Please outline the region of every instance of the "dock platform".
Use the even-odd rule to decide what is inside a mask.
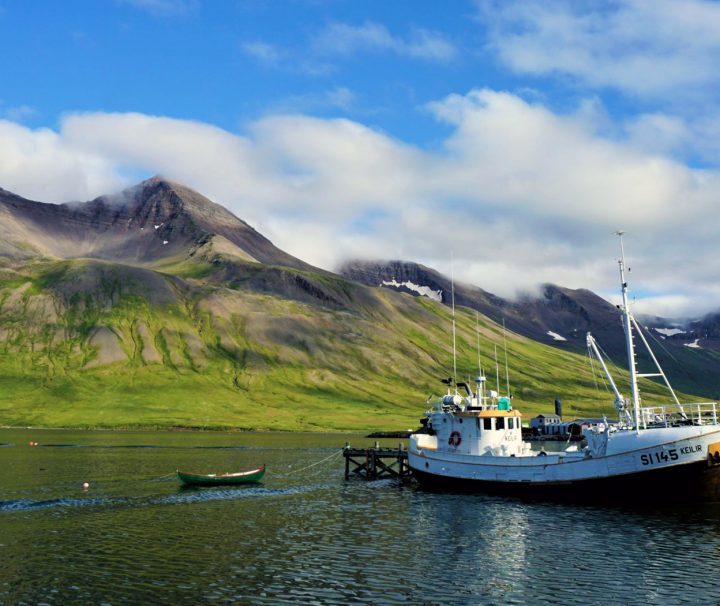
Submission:
[[[373,448],[351,448],[349,444],[344,447],[343,454],[345,461],[345,479],[358,478],[369,480],[374,480],[390,478],[401,479],[411,478],[411,472],[407,463],[407,452],[401,442],[397,448],[380,448],[377,442]]]

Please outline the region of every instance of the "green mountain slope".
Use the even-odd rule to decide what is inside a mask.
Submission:
[[[208,239],[185,258],[167,258],[159,264],[162,270],[88,259],[5,262],[0,271],[0,424],[81,427],[192,427],[291,430],[388,430],[415,427],[429,395],[443,392],[438,379],[452,374],[450,309],[437,302],[358,284],[327,273],[247,262],[231,248]],[[494,322],[479,316],[481,349],[491,387],[495,381],[494,348],[504,368],[506,342],[511,390],[517,406],[528,416],[551,409],[556,396],[562,398],[567,416],[612,415],[611,395],[598,388],[586,358],[507,333]],[[472,379],[477,373],[476,312],[461,308],[457,311],[458,377]],[[659,387],[648,382],[649,393],[662,393]]]
[[[451,310],[439,302],[365,285],[314,267],[282,251],[231,212],[182,185],[157,176],[117,194],[82,203],[55,205],[27,200],[0,188],[0,424],[81,427],[192,427],[289,430],[394,430],[415,427],[430,395],[443,393],[439,379],[452,375]],[[517,406],[528,415],[551,410],[556,397],[562,397],[568,416],[612,414],[610,394],[599,390],[584,356],[507,332],[481,313],[479,317],[483,357],[492,388],[496,381],[494,353],[497,347],[504,368],[506,342],[511,389]],[[458,308],[458,378],[473,381],[478,366],[475,310]],[[649,394],[661,389],[649,382]]]

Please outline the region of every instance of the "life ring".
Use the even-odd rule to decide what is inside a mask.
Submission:
[[[460,444],[462,440],[460,432],[456,431],[453,431],[450,435],[448,442],[450,446],[457,448]]]

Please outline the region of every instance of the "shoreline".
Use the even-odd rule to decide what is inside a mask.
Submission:
[[[327,434],[356,435],[361,434],[365,437],[394,437],[394,434],[407,433],[411,432],[375,432],[367,435],[368,429],[346,430],[333,430],[329,429],[319,430],[309,430],[257,429],[218,427],[142,426],[94,427],[90,426],[77,427],[29,426],[22,425],[20,426],[0,425],[0,430],[13,430],[18,431],[22,430],[43,431],[84,431],[107,432],[157,432],[180,433],[186,432],[191,433],[240,433],[293,434]],[[373,434],[385,434],[376,436]]]

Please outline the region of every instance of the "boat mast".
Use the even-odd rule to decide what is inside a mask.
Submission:
[[[506,381],[507,397],[511,397],[510,396],[509,371],[508,366],[507,345],[506,338],[506,330],[505,321],[503,317],[503,343],[504,349],[505,361]]]
[[[496,366],[496,380],[497,394],[499,397],[500,391],[499,367],[497,350],[497,346],[495,343],[494,345],[495,364]]]
[[[452,314],[452,333],[453,355],[453,382],[455,386],[455,394],[457,394],[457,371],[456,348],[456,327],[455,306],[454,283],[454,256],[451,261],[451,292]]]
[[[478,368],[478,375],[476,381],[476,389],[477,405],[482,407],[485,397],[485,391],[484,386],[485,378],[483,374],[481,357],[480,342],[479,312],[476,311],[476,328],[477,346]]]
[[[630,375],[630,383],[633,405],[635,428],[638,432],[640,428],[639,420],[640,418],[640,403],[638,390],[636,362],[632,331],[632,326],[633,320],[630,313],[628,298],[628,285],[625,279],[625,271],[624,250],[622,237],[625,232],[621,231],[615,232],[619,236],[621,257],[619,261],[618,260],[621,282],[623,322],[625,332],[627,353],[628,357],[628,367]]]

